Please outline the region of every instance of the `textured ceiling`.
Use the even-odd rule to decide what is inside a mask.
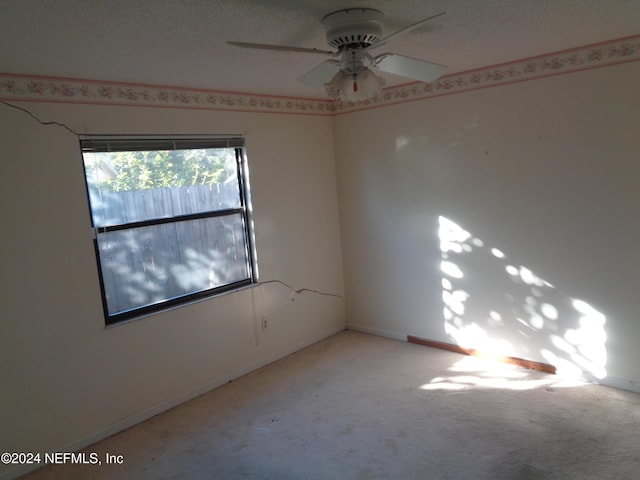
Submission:
[[[330,12],[349,7],[374,7],[385,13],[383,36],[421,19],[445,10],[447,14],[381,48],[377,53],[389,51],[448,65],[451,73],[487,66],[638,34],[640,30],[640,0],[327,0],[0,0],[0,71],[4,72],[197,88],[239,92],[321,98],[325,92],[302,86],[295,79],[324,59],[318,55],[247,50],[226,45],[227,40],[281,44],[327,49],[321,19]],[[386,76],[387,85],[406,83],[408,79]]]

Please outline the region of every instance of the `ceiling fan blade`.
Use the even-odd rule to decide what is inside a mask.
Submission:
[[[316,88],[320,88],[330,81],[341,68],[340,62],[335,60],[326,60],[310,70],[306,73],[297,79],[301,83],[310,87]]]
[[[336,55],[339,52],[335,52],[327,50],[323,50],[312,48],[308,48],[298,47],[279,45],[255,43],[227,41],[227,44],[234,46],[243,48],[256,49],[287,52],[308,53]]]
[[[385,72],[429,83],[443,75],[446,71],[448,67],[438,64],[396,54],[389,53],[380,55],[374,58],[373,66]]]
[[[385,44],[395,39],[400,36],[405,34],[421,26],[427,22],[442,15],[446,14],[446,12],[442,12],[426,18],[399,30],[394,33],[387,36],[370,45],[367,49],[371,49],[376,48]]]

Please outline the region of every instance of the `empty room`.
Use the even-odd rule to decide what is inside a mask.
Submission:
[[[0,5],[0,250],[0,479],[634,479],[640,467],[640,315],[640,188],[640,3],[636,0],[490,0],[237,1],[227,0],[1,0]]]

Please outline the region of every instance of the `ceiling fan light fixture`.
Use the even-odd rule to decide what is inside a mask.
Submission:
[[[352,102],[356,102],[363,101],[375,98],[380,95],[384,84],[384,79],[375,75],[370,69],[365,67],[360,70],[356,75],[350,75],[340,70],[324,87],[329,97],[335,100],[339,99],[343,101]]]
[[[330,99],[335,100],[340,99],[342,89],[346,86],[349,81],[351,77],[342,71],[338,71],[329,82],[324,85],[326,92]]]
[[[380,95],[384,84],[384,79],[374,74],[370,69],[427,83],[431,83],[446,72],[446,66],[394,53],[385,53],[373,56],[370,52],[412,31],[430,21],[445,14],[445,11],[420,20],[382,38],[382,11],[370,8],[348,8],[331,13],[323,18],[327,42],[337,51],[331,51],[293,46],[239,42],[227,42],[234,46],[283,52],[324,54],[333,57],[317,65],[298,78],[299,82],[311,88],[325,88],[327,94],[331,99],[349,102],[359,102],[371,100]]]

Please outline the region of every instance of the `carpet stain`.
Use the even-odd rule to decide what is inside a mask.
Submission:
[[[354,430],[354,425],[352,424],[347,424],[340,432],[341,435],[350,435]]]

